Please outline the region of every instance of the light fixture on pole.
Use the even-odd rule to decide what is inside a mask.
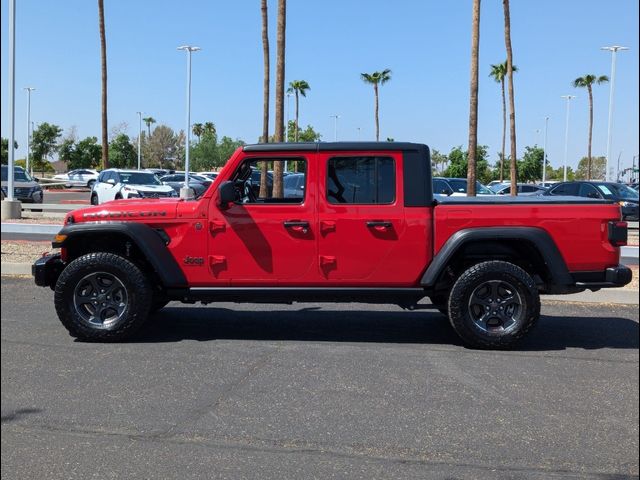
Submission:
[[[139,117],[139,130],[137,150],[137,169],[140,170],[141,168],[141,144],[142,122],[142,116],[143,112],[139,111],[135,113],[137,113]]]
[[[609,181],[609,165],[611,149],[612,127],[613,122],[614,100],[615,83],[616,63],[616,55],[618,51],[628,50],[628,47],[618,46],[614,45],[614,46],[601,47],[601,50],[606,50],[612,53],[611,73],[610,82],[610,90],[609,103],[608,124],[607,145],[606,154],[606,160],[605,181]]]
[[[190,147],[190,135],[191,131],[190,122],[191,96],[191,53],[201,50],[200,47],[194,46],[184,45],[177,48],[179,50],[183,50],[187,52],[187,97],[186,120],[185,169],[185,176],[184,185],[180,191],[180,197],[189,200],[194,198],[194,192],[189,186],[189,169]]]
[[[566,115],[565,143],[564,158],[564,166],[563,181],[567,182],[567,172],[568,150],[569,127],[570,109],[570,101],[577,97],[572,95],[565,95],[560,97],[567,100]]]
[[[31,114],[31,92],[37,89],[33,87],[24,87],[23,90],[26,90],[28,94],[28,107],[27,112],[28,110],[27,121],[27,151],[26,162],[25,167],[28,172],[32,173],[33,171],[32,165],[30,165],[30,153],[31,131],[31,122],[30,118]]]
[[[360,140],[361,128],[362,127],[357,127],[357,137],[358,141]]]
[[[547,155],[547,138],[548,124],[549,118],[547,115],[545,118],[544,140],[543,147],[543,160],[542,179],[542,183],[545,187],[546,177]]]
[[[334,114],[336,115],[330,115],[330,118],[334,118],[334,141],[338,142],[337,141],[337,128],[338,118],[340,118],[340,115]]]
[[[1,203],[1,220],[21,218],[21,203],[14,199],[14,177],[15,155],[15,16],[16,0],[9,0],[9,95],[10,99],[9,104],[9,131],[8,154],[7,196]]]

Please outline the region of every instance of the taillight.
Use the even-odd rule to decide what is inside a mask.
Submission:
[[[610,243],[614,246],[618,247],[627,245],[628,226],[627,222],[621,221],[610,221],[608,224],[608,238]]]

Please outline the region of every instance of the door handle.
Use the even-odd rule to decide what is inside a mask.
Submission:
[[[305,221],[293,220],[289,220],[283,222],[284,227],[292,230],[296,232],[301,232],[305,234],[309,231],[309,222]]]
[[[389,221],[367,221],[365,225],[369,228],[374,228],[378,230],[384,230],[392,227],[392,223]]]

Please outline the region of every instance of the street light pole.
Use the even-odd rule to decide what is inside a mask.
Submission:
[[[567,182],[567,172],[568,150],[569,127],[570,109],[570,101],[576,97],[572,95],[565,95],[560,97],[567,99],[566,118],[565,140],[564,161],[564,168],[563,181]]]
[[[607,145],[606,154],[606,160],[605,181],[609,181],[609,165],[611,149],[612,127],[613,122],[614,100],[615,83],[616,63],[616,55],[618,51],[628,50],[630,48],[619,46],[613,45],[615,46],[601,47],[601,50],[606,50],[612,53],[611,73],[610,82],[610,90],[609,103],[608,124]]]
[[[189,188],[189,169],[190,147],[190,132],[191,134],[190,121],[191,95],[191,53],[200,50],[200,47],[186,45],[178,47],[178,50],[183,50],[187,52],[187,97],[186,120],[186,129],[185,176],[184,185],[180,192],[180,197],[186,200],[194,199],[194,194],[193,190]]]
[[[32,173],[32,167],[30,170],[30,152],[31,130],[31,122],[30,118],[31,110],[31,92],[36,89],[33,87],[24,87],[23,90],[26,90],[28,94],[28,100],[27,131],[27,154],[25,167],[28,172]]]
[[[546,180],[547,153],[547,140],[548,124],[549,118],[547,115],[545,118],[544,140],[543,149],[543,160],[542,181],[544,187]]]
[[[141,143],[142,121],[142,113],[144,112],[139,111],[135,113],[137,113],[139,117],[139,128],[138,143],[137,148],[138,146],[137,155],[137,169],[140,170],[141,168]]]
[[[286,140],[284,141],[288,142],[290,141],[289,136],[289,132],[290,112],[290,99],[293,94],[291,93],[287,93],[286,96],[287,96],[286,119]]]
[[[9,94],[10,98],[9,107],[9,128],[7,186],[7,194],[5,199],[1,202],[0,211],[1,220],[21,218],[21,203],[14,199],[14,185],[15,145],[15,16],[16,0],[9,0]]]
[[[336,115],[338,114],[334,115],[331,115],[330,118],[334,118],[334,141],[337,142],[337,128],[338,118],[340,118],[340,115]]]

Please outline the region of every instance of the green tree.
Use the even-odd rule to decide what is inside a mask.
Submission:
[[[462,150],[462,145],[452,149],[447,157],[449,164],[447,168],[443,173],[443,177],[464,178],[468,178],[468,151]],[[476,152],[476,161],[477,179],[482,183],[487,183],[492,179],[493,173],[489,167],[488,158],[488,147],[484,145],[478,145]]]
[[[1,138],[1,164],[6,165],[4,164],[8,164],[9,144],[9,140],[5,137]],[[18,149],[18,143],[14,141],[14,149]]]
[[[62,134],[62,129],[56,125],[45,122],[37,127],[32,133],[31,148],[34,170],[44,173],[49,165],[49,158],[57,151],[59,138]]]
[[[294,120],[290,120],[288,126],[288,132],[289,138],[296,138],[297,135],[297,141],[302,142],[316,142],[320,140],[322,135],[314,130],[314,129],[311,125],[307,125],[306,130],[301,130],[296,128],[296,124]]]
[[[155,167],[164,168],[173,164],[177,160],[178,146],[178,137],[172,129],[165,125],[158,125],[153,131],[147,142],[145,142],[145,153],[144,155],[146,167]]]
[[[518,160],[518,181],[523,182],[533,182],[541,178],[542,174],[542,167],[544,159],[544,151],[542,148],[535,146],[534,147],[526,146],[522,160]]]
[[[374,90],[375,106],[374,112],[375,118],[376,137],[376,141],[379,141],[379,86],[383,85],[391,80],[391,69],[386,69],[382,71],[377,71],[370,74],[368,73],[361,73],[361,78],[364,82],[372,85]]]
[[[137,164],[137,152],[128,135],[121,133],[114,138],[110,144],[109,151],[109,157],[110,165],[114,168],[134,168]]]
[[[431,153],[431,158],[433,170],[433,173],[437,175],[443,171],[445,166],[448,162],[448,157],[446,154],[442,154],[437,150],[434,149]]]
[[[104,4],[103,0],[98,0],[99,26],[101,61],[101,86],[102,90],[101,97],[101,117],[102,139],[102,165],[104,169],[108,168],[108,127],[107,104],[107,67],[106,42],[104,12]]]
[[[153,117],[149,116],[142,119],[145,124],[146,124],[147,128],[147,136],[150,137],[151,137],[151,125],[155,123],[156,123],[156,121]]]
[[[192,125],[192,132],[197,138],[198,136],[198,142],[199,142],[204,131],[203,124],[201,123],[196,123]]]
[[[591,158],[587,157],[583,157],[579,162],[575,175],[575,179],[580,180],[588,180],[592,179],[599,180],[604,180],[606,169],[606,157],[602,156]]]
[[[201,140],[195,145],[191,147],[190,156],[191,167],[193,171],[201,171],[210,170],[216,166],[217,160],[217,135],[208,132],[203,134]]]
[[[84,168],[94,168],[101,164],[101,148],[96,137],[88,137],[80,141],[76,142],[70,139],[64,140],[58,147],[58,151],[59,159],[65,162],[69,170]]]
[[[505,45],[507,56],[507,71],[509,102],[509,112],[510,134],[511,166],[510,170],[511,182],[511,196],[517,196],[517,155],[516,134],[515,111],[515,98],[513,80],[513,57],[511,37],[511,32],[510,11],[509,0],[503,0]]]
[[[506,127],[507,115],[506,102],[505,83],[505,79],[507,72],[507,61],[503,63],[491,65],[491,71],[490,76],[494,78],[495,81],[501,85],[502,111],[502,134],[501,155],[499,155],[500,166],[499,171],[500,175],[498,179],[502,182],[504,178],[503,174],[504,170],[505,149],[506,139]],[[513,72],[517,72],[517,67],[513,64],[512,69]]]
[[[299,139],[298,135],[299,133],[299,95],[306,97],[306,93],[310,88],[308,82],[304,80],[295,80],[290,82],[287,92],[295,94],[295,120],[294,141],[298,143]]]
[[[597,75],[588,74],[574,80],[572,84],[576,88],[586,88],[588,92],[589,102],[589,120],[588,141],[587,158],[588,160],[587,175],[586,179],[591,180],[592,164],[591,166],[592,158],[592,140],[593,118],[593,99],[592,88],[593,84],[601,84],[609,81],[608,77],[604,75],[598,77]]]

